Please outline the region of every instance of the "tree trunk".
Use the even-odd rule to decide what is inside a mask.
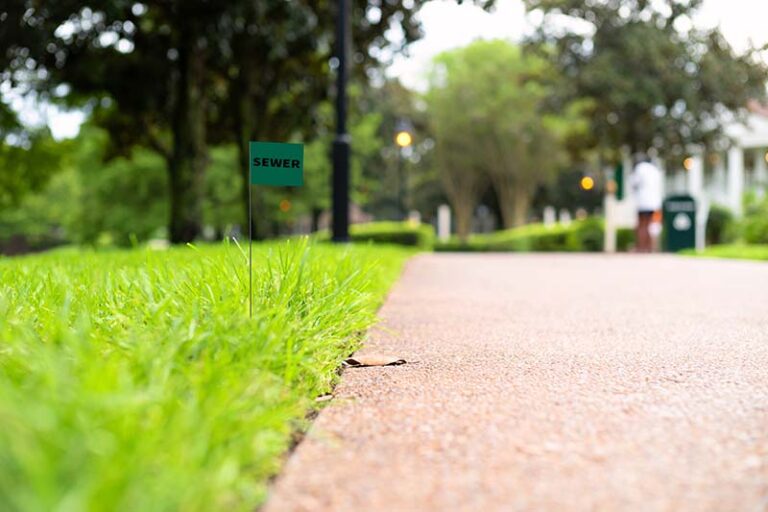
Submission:
[[[466,243],[471,231],[472,218],[475,206],[477,202],[479,186],[479,182],[475,179],[460,179],[474,176],[472,175],[461,175],[457,176],[446,173],[442,178],[447,197],[455,216],[455,222],[457,234],[462,243]]]
[[[513,208],[513,212],[512,223],[513,227],[521,226],[526,223],[531,200],[530,195],[523,187],[516,187],[513,193],[514,197],[512,202]]]
[[[202,213],[203,177],[207,162],[205,102],[203,90],[203,82],[205,67],[203,51],[197,47],[191,34],[184,34],[179,49],[179,74],[176,86],[176,99],[173,115],[173,147],[168,164],[170,176],[170,241],[175,244],[191,242],[201,234]]]
[[[471,203],[456,200],[451,201],[455,216],[456,227],[457,235],[462,243],[466,243],[471,232],[473,207]]]
[[[516,187],[507,180],[497,179],[493,181],[493,185],[499,204],[504,229],[509,229],[516,226],[515,221],[515,193]]]
[[[320,218],[322,214],[322,208],[313,207],[311,211],[311,226],[310,231],[313,233],[319,231]]]

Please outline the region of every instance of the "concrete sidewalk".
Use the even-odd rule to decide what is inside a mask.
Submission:
[[[267,511],[398,511],[623,510],[768,511],[768,264],[661,256],[544,255],[421,255],[412,260],[381,311],[382,326],[374,332],[367,349],[388,352],[414,362],[405,366],[346,370],[333,402],[320,415],[309,434],[290,458],[265,507]]]

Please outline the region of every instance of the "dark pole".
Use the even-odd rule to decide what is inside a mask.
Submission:
[[[406,211],[404,198],[405,196],[404,192],[405,188],[404,165],[403,148],[398,147],[399,158],[398,159],[398,202],[399,216],[401,221],[406,220]]]
[[[338,0],[336,47],[336,56],[338,60],[336,96],[336,134],[332,147],[333,170],[332,195],[332,241],[337,242],[346,242],[350,239],[348,233],[349,225],[349,168],[350,138],[347,132],[346,124],[347,104],[346,91],[348,68],[347,58],[349,50],[348,38],[349,34],[348,27],[349,21],[348,0]]]

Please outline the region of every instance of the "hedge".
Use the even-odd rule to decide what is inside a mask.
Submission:
[[[408,222],[382,221],[362,224],[354,224],[350,226],[350,241],[357,243],[377,243],[417,247],[424,250],[432,250],[435,242],[435,233],[432,225]],[[329,240],[330,234],[326,231],[316,233],[316,238],[321,241]]]
[[[364,242],[383,243],[418,247],[424,249],[432,249],[435,241],[435,233],[433,227],[427,224],[420,224],[408,222],[374,222],[376,223],[358,224],[352,225],[350,229],[350,239],[354,242]]]
[[[636,241],[635,228],[617,228],[616,243],[618,253],[619,252],[627,252],[635,246]]]
[[[541,224],[532,224],[520,227],[487,234],[472,235],[466,243],[462,243],[455,236],[446,242],[438,242],[435,246],[435,251],[471,251],[484,252],[488,251],[513,252],[600,252],[603,247],[603,221],[596,218],[591,218],[580,221],[576,221],[567,226],[562,225],[548,226]]]
[[[601,218],[590,218],[583,220],[575,221],[567,226],[562,225],[546,226],[542,224],[531,224],[507,230],[497,231],[492,233],[471,235],[467,243],[462,243],[454,235],[446,242],[436,241],[435,232],[431,225],[406,222],[376,222],[361,224],[355,224],[350,227],[350,241],[358,243],[379,243],[417,247],[423,250],[433,250],[443,252],[597,252],[603,251],[604,223]],[[624,252],[630,250],[635,242],[634,229],[618,229],[617,234],[617,251]],[[329,233],[324,231],[316,234],[316,239],[324,241],[329,239]]]

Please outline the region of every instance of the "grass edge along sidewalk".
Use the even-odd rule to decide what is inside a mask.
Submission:
[[[292,242],[254,246],[255,317],[247,319],[247,271],[244,252],[234,246],[98,252],[66,250],[15,259],[0,260],[0,510],[14,511],[64,510],[165,511],[253,510],[265,497],[267,479],[279,469],[282,455],[314,403],[313,398],[331,389],[341,360],[361,343],[361,334],[375,322],[376,311],[411,251],[390,247],[340,247]]]
[[[756,245],[725,244],[723,245],[716,245],[710,246],[699,252],[693,249],[683,251],[679,253],[688,256],[727,259],[736,259],[751,260],[768,261],[768,244]]]

